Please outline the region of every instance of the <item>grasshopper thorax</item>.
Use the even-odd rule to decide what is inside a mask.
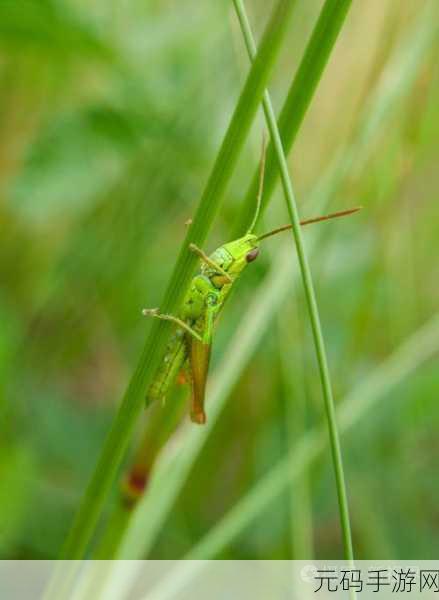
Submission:
[[[257,236],[253,234],[246,234],[246,235],[222,246],[218,248],[208,257],[223,270],[227,273],[233,281],[237,278],[248,264],[257,258],[259,251],[259,245]],[[203,270],[203,273],[208,276],[216,288],[221,288],[227,283],[231,284],[224,276],[218,273],[210,266],[206,265]]]

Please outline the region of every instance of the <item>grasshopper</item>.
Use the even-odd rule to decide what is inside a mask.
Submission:
[[[218,247],[210,256],[194,244],[189,244],[189,250],[195,253],[200,258],[201,264],[200,272],[194,276],[182,303],[178,316],[163,314],[157,309],[143,309],[143,315],[170,321],[175,325],[176,329],[168,344],[163,362],[158,369],[147,394],[149,401],[164,400],[171,385],[181,374],[183,381],[189,379],[192,385],[191,420],[198,424],[204,424],[206,420],[204,406],[205,394],[215,322],[234,284],[248,265],[258,257],[260,241],[292,228],[291,224],[283,226],[259,236],[252,232],[259,216],[262,194],[265,157],[265,145],[264,145],[261,162],[259,186],[256,211],[250,228],[244,236]],[[342,211],[301,221],[301,226],[351,214],[361,208],[357,207]]]

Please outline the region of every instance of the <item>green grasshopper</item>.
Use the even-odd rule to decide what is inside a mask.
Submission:
[[[161,314],[159,309],[146,309],[142,311],[144,315],[170,321],[176,325],[176,329],[168,345],[163,362],[157,371],[147,395],[149,401],[164,400],[170,387],[181,373],[183,380],[189,379],[192,384],[191,420],[199,425],[207,422],[204,407],[205,393],[215,322],[234,284],[248,265],[258,257],[260,241],[283,231],[291,229],[292,225],[286,225],[259,236],[253,233],[260,209],[262,193],[265,151],[261,161],[260,180],[256,212],[248,232],[242,237],[219,247],[209,256],[194,244],[189,245],[190,250],[199,256],[201,263],[200,272],[194,276],[183,300],[182,306],[177,316]],[[360,209],[359,207],[301,221],[301,226],[351,214]]]

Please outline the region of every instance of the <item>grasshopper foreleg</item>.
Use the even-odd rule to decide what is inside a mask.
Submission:
[[[180,319],[174,316],[160,313],[158,307],[153,309],[143,309],[141,313],[145,316],[150,316],[164,320],[169,321],[175,324],[184,330],[192,336],[199,341],[202,341],[202,337],[193,329],[186,323]]]
[[[201,249],[197,246],[192,243],[189,245],[189,249],[193,252],[205,263],[217,272],[225,277],[228,283],[232,283],[232,280],[226,271],[219,266],[219,265],[209,258],[209,256]]]

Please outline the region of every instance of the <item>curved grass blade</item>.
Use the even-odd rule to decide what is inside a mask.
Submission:
[[[260,102],[295,4],[292,0],[278,0],[262,40],[260,50],[246,80],[196,213],[181,250],[161,305],[163,311],[173,313],[181,300],[196,262],[195,256],[187,250],[189,243],[203,244],[215,216]],[[105,500],[127,448],[138,415],[143,408],[145,391],[164,352],[170,329],[169,324],[158,322],[152,324],[149,336],[106,440],[99,460],[62,551],[62,558],[77,559],[82,557],[93,532]]]

